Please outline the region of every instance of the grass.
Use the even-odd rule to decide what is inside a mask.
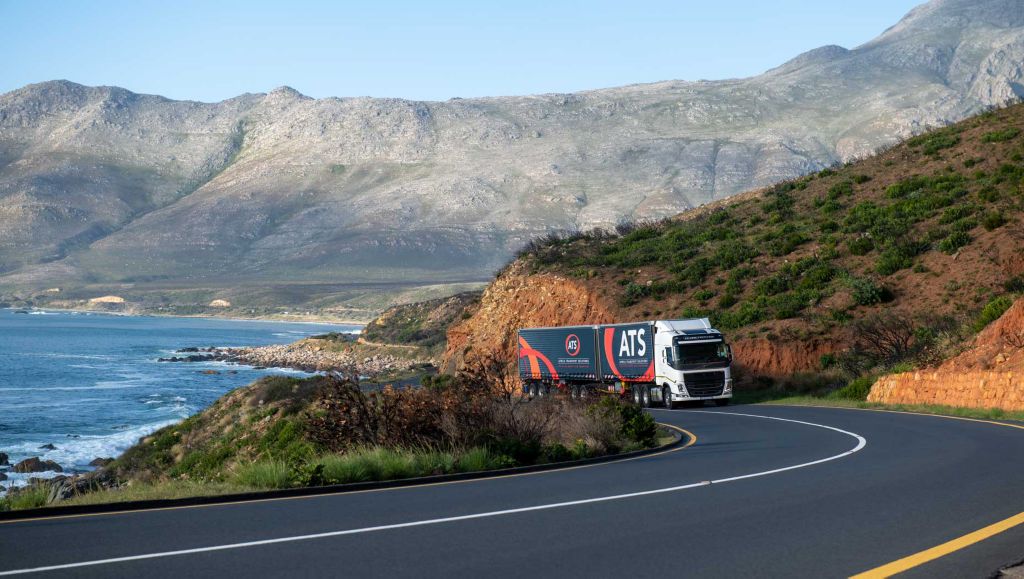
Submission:
[[[293,485],[293,475],[292,470],[284,461],[268,460],[269,461],[255,462],[241,467],[236,475],[235,480],[239,485],[259,489],[276,489],[287,488]]]
[[[89,493],[68,499],[60,503],[61,506],[72,505],[83,505],[106,504],[133,501],[175,499],[204,496],[215,496],[253,491],[258,489],[230,483],[217,483],[190,481],[173,481],[157,484],[137,484],[126,486],[117,490]],[[32,508],[37,505],[27,505],[25,506],[14,506],[12,510]],[[23,493],[18,493],[19,498]]]
[[[477,447],[461,452],[426,449],[392,449],[380,447],[364,447],[344,453],[323,455],[295,467],[281,460],[263,460],[244,465],[227,481],[172,480],[158,483],[130,484],[118,489],[85,494],[60,502],[61,506],[106,504],[135,501],[160,500],[216,496],[297,487],[395,480],[458,473],[479,472],[519,466],[513,458],[485,447]],[[49,487],[41,485],[24,489],[15,494],[0,499],[0,512],[45,507]],[[555,462],[585,458],[591,454],[584,444],[584,449],[549,450],[538,462]],[[675,440],[675,434],[665,429],[658,429],[656,445],[663,445]],[[622,451],[637,450],[645,446],[637,444]],[[308,473],[316,473],[311,481]]]

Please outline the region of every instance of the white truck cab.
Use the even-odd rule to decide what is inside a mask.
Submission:
[[[648,395],[651,402],[660,402],[670,408],[675,402],[713,400],[719,405],[727,405],[733,394],[733,381],[731,373],[732,353],[722,334],[712,327],[708,318],[680,320],[662,320],[654,322],[655,380]]]

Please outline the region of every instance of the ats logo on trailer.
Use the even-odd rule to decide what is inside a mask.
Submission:
[[[575,356],[580,353],[581,344],[580,340],[578,336],[574,334],[570,334],[566,339],[565,345],[566,353],[570,356]]]

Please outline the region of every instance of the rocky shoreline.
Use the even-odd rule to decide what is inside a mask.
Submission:
[[[371,378],[429,369],[434,366],[435,361],[425,357],[400,357],[386,353],[365,355],[352,351],[332,349],[313,338],[290,344],[234,348],[211,347],[207,348],[184,348],[175,352],[175,356],[159,359],[160,362],[181,362],[192,363],[213,361],[252,366],[256,368],[286,368],[309,372],[337,372],[348,376]]]

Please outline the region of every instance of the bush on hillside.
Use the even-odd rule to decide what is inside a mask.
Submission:
[[[974,324],[974,331],[979,332],[993,322],[1002,316],[1013,304],[1013,299],[1008,296],[998,296],[989,301],[982,310]]]

